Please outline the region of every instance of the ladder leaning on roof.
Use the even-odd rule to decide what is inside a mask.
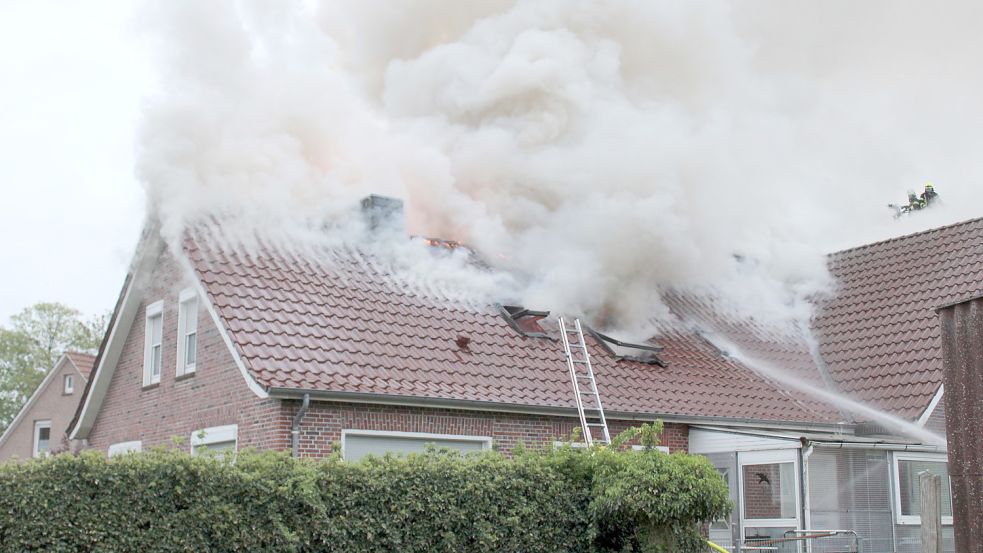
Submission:
[[[595,440],[592,429],[601,428],[601,437],[596,440],[605,444],[610,444],[611,440],[592,367],[581,324],[579,319],[574,319],[574,327],[570,328],[564,318],[560,316],[559,321],[560,332],[565,352],[584,439],[588,447],[592,446]]]

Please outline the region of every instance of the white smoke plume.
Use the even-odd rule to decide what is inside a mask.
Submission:
[[[809,298],[830,286],[823,254],[841,248],[980,215],[982,167],[974,161],[983,140],[983,76],[975,59],[983,38],[977,31],[981,5],[948,3],[775,1],[736,6],[722,2],[655,2],[648,0],[457,0],[291,2],[162,0],[149,6],[144,15],[160,59],[160,93],[148,101],[138,170],[154,209],[171,237],[196,215],[223,210],[262,226],[342,217],[368,192],[404,198],[411,233],[466,241],[499,267],[521,276],[508,293],[529,307],[584,313],[630,328],[663,311],[658,292],[671,287],[714,291],[733,305],[766,319],[809,317]],[[920,190],[926,180],[934,181],[945,205],[895,222],[885,204],[903,202],[906,189]]]

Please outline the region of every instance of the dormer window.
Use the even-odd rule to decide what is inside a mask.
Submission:
[[[666,363],[658,357],[658,353],[662,351],[662,347],[657,346],[650,344],[640,344],[621,341],[591,329],[588,330],[602,346],[610,353],[618,359],[621,359],[643,363],[657,365],[665,367]]]
[[[550,311],[536,311],[517,306],[504,305],[499,307],[501,314],[506,320],[516,331],[525,336],[532,337],[547,337],[547,335],[539,323],[543,319],[549,315]]]

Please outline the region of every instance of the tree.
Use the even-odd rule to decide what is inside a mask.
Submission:
[[[0,433],[4,430],[61,355],[67,351],[95,352],[101,340],[108,317],[99,316],[84,322],[79,311],[59,303],[38,303],[11,317],[11,328],[0,327]]]

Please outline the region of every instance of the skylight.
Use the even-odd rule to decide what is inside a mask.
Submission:
[[[668,365],[658,357],[658,353],[662,351],[662,347],[657,346],[650,344],[641,344],[625,342],[603,334],[590,328],[589,331],[602,346],[616,358],[649,364],[654,364],[664,367]]]
[[[537,311],[518,306],[503,305],[498,307],[503,317],[516,331],[525,336],[532,337],[548,337],[543,328],[539,325],[539,321],[543,319],[549,315],[550,311]]]

